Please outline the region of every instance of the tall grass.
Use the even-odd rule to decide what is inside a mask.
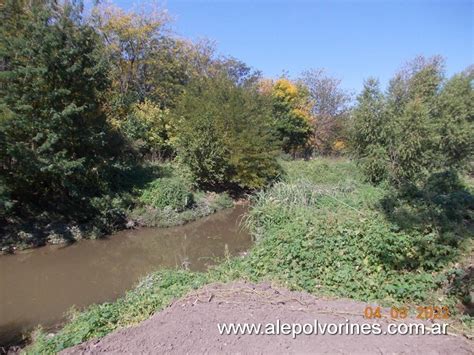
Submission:
[[[387,192],[384,186],[374,187],[364,182],[354,164],[346,160],[335,160],[322,159],[310,162],[285,162],[286,179],[257,195],[246,223],[259,242],[247,259],[249,273],[257,278],[276,279],[289,287],[303,289],[310,292],[322,293],[365,300],[381,300],[389,303],[454,302],[440,287],[447,282],[449,274],[465,248],[472,246],[467,235],[453,235],[453,231],[446,232],[435,226],[423,223],[417,228],[407,229],[386,215],[381,203]]]

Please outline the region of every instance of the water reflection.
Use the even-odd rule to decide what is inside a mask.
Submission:
[[[248,249],[251,243],[250,236],[239,227],[240,220],[245,211],[245,207],[239,206],[233,209],[226,210],[187,225],[166,229],[144,229],[124,231],[102,240],[88,240],[79,242],[69,246],[48,246],[16,254],[0,257],[0,344],[7,342],[19,334],[39,324],[51,325],[61,320],[65,312],[72,306],[83,307],[90,304],[113,300],[132,287],[143,275],[163,267],[181,267],[193,270],[203,270],[225,255],[226,250],[234,255]]]

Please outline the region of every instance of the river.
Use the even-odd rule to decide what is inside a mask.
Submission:
[[[247,250],[251,244],[250,235],[239,227],[239,223],[246,210],[245,206],[237,206],[182,226],[167,228],[146,228],[122,231],[103,239],[95,240],[83,240],[70,245],[55,246],[51,245],[19,252],[13,255],[0,256],[0,345],[18,341],[19,337],[40,324],[47,328],[56,326],[64,320],[65,312],[74,305],[79,309],[91,304],[115,300],[136,284],[141,277],[160,268],[182,267],[201,272],[224,256],[227,250],[232,256]]]

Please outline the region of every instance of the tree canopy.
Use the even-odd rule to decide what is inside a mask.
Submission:
[[[121,159],[122,141],[106,120],[102,93],[109,87],[108,64],[101,55],[103,46],[94,28],[83,22],[74,6],[57,7],[53,3],[48,6],[34,6],[22,9],[26,13],[20,18],[7,18],[6,28],[18,28],[15,32],[4,33],[1,37],[3,70],[1,77],[0,105],[2,116],[0,127],[2,141],[0,146],[2,159],[1,172],[3,183],[17,207],[32,203],[43,208],[52,209],[64,208],[65,204],[84,204],[84,196],[95,196],[107,185],[103,177],[110,166]],[[16,6],[13,1],[6,6]]]
[[[387,178],[396,186],[416,185],[424,181],[436,172],[462,169],[472,156],[474,144],[473,139],[474,135],[473,126],[474,113],[473,106],[472,69],[446,80],[441,57],[427,58],[420,57],[410,62],[397,73],[391,81],[386,94],[382,93],[375,80],[369,80],[365,83],[363,92],[358,98],[358,105],[354,112],[353,151],[370,181],[377,182]]]

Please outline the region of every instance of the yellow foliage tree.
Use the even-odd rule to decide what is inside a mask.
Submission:
[[[260,84],[260,92],[271,95],[273,106],[273,115],[275,120],[276,128],[279,133],[283,150],[288,153],[292,153],[294,157],[298,149],[305,148],[311,135],[312,119],[307,93],[302,86],[296,84],[285,78],[281,78],[274,82],[269,80],[262,80]]]
[[[133,141],[136,149],[145,155],[149,155],[153,158],[162,158],[169,157],[173,151],[173,146],[176,135],[175,126],[172,117],[167,109],[162,109],[148,99],[143,102],[132,105],[131,111],[125,120],[119,121],[120,129]]]
[[[112,78],[114,89],[124,95],[131,90],[135,91],[140,95],[144,93],[147,89],[147,81],[146,72],[148,67],[153,59],[150,54],[154,49],[156,42],[162,35],[168,20],[165,12],[155,8],[151,11],[147,12],[126,12],[118,7],[107,5],[101,5],[94,8],[94,17],[97,29],[101,32],[106,43],[106,47],[112,63],[114,64],[114,69],[112,73]]]

